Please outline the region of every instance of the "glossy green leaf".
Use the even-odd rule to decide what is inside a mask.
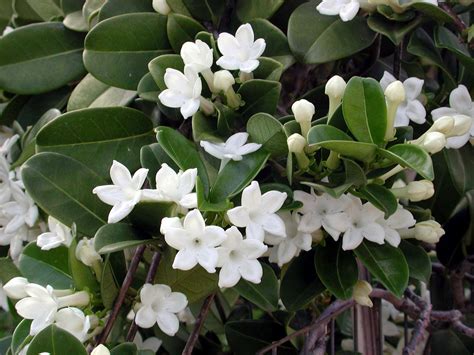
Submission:
[[[43,21],[41,17],[33,10],[26,0],[15,0],[10,2],[10,4],[13,8],[13,14],[12,18],[13,22],[16,26],[23,26],[35,22],[39,22]]]
[[[433,166],[431,158],[427,152],[418,146],[411,144],[398,144],[391,147],[387,150],[383,149],[378,149],[378,154],[404,167],[411,168],[423,177],[431,181],[434,179],[434,175]]]
[[[185,170],[195,168],[198,170],[198,175],[201,179],[207,192],[209,189],[209,180],[206,168],[197,151],[194,144],[177,131],[169,127],[160,126],[157,135],[158,142],[163,149],[174,162],[178,165],[180,169]]]
[[[87,351],[80,341],[77,338],[67,331],[60,328],[53,324],[44,329],[34,337],[29,346],[26,355],[36,355],[42,352],[47,352],[51,355],[62,355],[66,354],[83,355],[87,355]]]
[[[426,283],[429,283],[432,271],[432,267],[430,258],[425,250],[421,247],[413,244],[405,240],[402,240],[399,246],[403,253],[405,257],[408,264],[410,277]]]
[[[145,235],[131,225],[124,223],[115,223],[113,224],[108,224],[101,227],[97,232],[94,239],[94,247],[99,254],[105,254],[119,251],[136,246],[146,243],[148,240]]]
[[[100,10],[99,17],[99,22],[112,17],[130,13],[154,12],[151,1],[147,0],[135,0],[131,1],[127,0],[107,0]]]
[[[440,7],[436,5],[430,3],[424,2],[415,2],[409,5],[424,14],[425,16],[433,19],[439,23],[453,23],[453,18],[449,14]]]
[[[5,284],[11,279],[18,276],[21,276],[21,274],[17,267],[13,262],[11,258],[7,257],[1,257],[0,260],[0,281],[4,284]]]
[[[452,32],[448,29],[440,26],[435,30],[434,34],[434,38],[435,44],[437,48],[443,48],[447,49],[453,53],[465,67],[469,70],[474,70],[474,60],[470,54],[468,49],[465,44],[460,41],[459,37]]]
[[[137,355],[138,353],[138,349],[136,344],[127,342],[129,343],[123,343],[116,346],[110,351],[110,355]]]
[[[27,319],[23,319],[16,327],[13,333],[13,335],[11,345],[11,349],[14,355],[18,354],[24,347],[23,346],[26,339],[30,336],[29,334],[32,321],[32,320]]]
[[[88,289],[90,291],[95,292],[99,292],[99,285],[96,276],[92,273],[92,269],[81,262],[77,259],[76,254],[76,250],[78,239],[76,235],[68,248],[69,266],[70,271],[74,284],[75,288],[78,290]]]
[[[71,94],[68,102],[67,109],[69,111],[86,108],[108,107],[119,106],[127,106],[133,99],[136,95],[135,91],[126,90],[110,86],[94,78],[92,75],[88,74],[75,88]]]
[[[316,125],[311,128],[308,133],[307,139],[309,145],[317,145],[322,142],[329,141],[353,141],[353,139],[347,134],[341,130],[333,126],[321,124],[322,125]]]
[[[263,275],[260,284],[255,284],[242,279],[239,282],[234,288],[240,295],[264,310],[269,311],[275,311],[278,307],[278,301],[279,297],[278,292],[278,281],[272,268],[266,264],[262,264],[263,270]]]
[[[166,55],[161,55],[151,61],[148,65],[149,70],[158,87],[161,91],[166,89],[167,87],[164,81],[164,75],[167,68],[172,68],[180,71],[184,71],[184,63],[180,55],[176,54],[164,54]]]
[[[3,34],[3,32],[5,28],[8,24],[13,13],[12,1],[10,0],[0,0],[0,30]]]
[[[383,91],[380,85],[376,80],[369,78],[353,77],[348,83],[344,93],[342,104],[344,118],[347,125],[352,134],[361,142],[372,143],[382,146],[384,144],[387,121],[387,112],[385,99]]]
[[[238,91],[246,105],[240,110],[243,117],[248,118],[257,113],[267,113],[271,115],[275,113],[278,101],[280,95],[281,85],[279,82],[258,79],[255,79],[244,82],[241,86]]]
[[[396,212],[398,207],[398,203],[396,198],[392,192],[387,188],[381,185],[369,184],[359,189],[359,191],[362,195],[363,198],[370,202],[379,209],[384,212],[386,219]]]
[[[340,299],[347,299],[352,297],[352,289],[358,279],[358,269],[356,259],[351,251],[342,251],[342,243],[337,243],[327,238],[325,247],[319,246],[317,247],[314,257],[314,262],[317,274],[322,282],[330,292]]]
[[[443,151],[444,155],[446,158],[446,163],[451,177],[458,192],[462,194],[470,190],[474,190],[474,147],[468,144],[465,145],[465,146],[459,149],[447,149]]]
[[[113,160],[117,160],[126,166],[133,172],[140,168],[139,154],[142,146],[150,144],[154,141],[153,125],[149,118],[139,111],[127,108],[117,107],[94,108],[72,111],[62,115],[42,128],[36,139],[37,150],[41,152],[46,151],[55,152],[69,156],[85,164],[92,170],[105,179],[109,179],[109,170]]]
[[[176,216],[177,205],[172,202],[145,201],[137,204],[129,216],[129,219],[132,224],[141,230],[138,237],[141,239],[149,237],[144,233],[148,233],[154,235],[159,235],[160,231],[161,221],[164,217]]]
[[[109,309],[113,307],[114,301],[118,294],[126,274],[126,264],[123,252],[118,252],[116,253],[112,253],[107,255],[104,261],[101,279],[100,284],[100,292],[102,299],[103,304],[106,309]]]
[[[68,249],[63,246],[46,251],[44,251],[37,247],[35,242],[32,242],[27,245],[20,256],[19,263],[19,269],[24,277],[30,282],[36,283],[45,286],[50,285],[57,289],[64,289],[71,288],[73,284],[69,269],[68,260]]]
[[[401,250],[387,244],[379,245],[365,240],[359,247],[355,249],[355,254],[367,268],[371,274],[377,278],[383,285],[395,295],[400,297],[408,285],[409,273],[408,265],[404,256]]]
[[[19,94],[37,94],[47,92],[59,88],[73,80],[80,78],[85,72],[84,66],[82,62],[83,40],[83,35],[68,30],[60,23],[48,23],[34,24],[22,27],[0,38],[0,88]]]
[[[179,53],[183,44],[189,41],[194,41],[196,34],[202,31],[205,31],[205,28],[198,22],[192,18],[183,15],[171,13],[166,17],[168,17],[167,26],[167,32],[169,41],[171,45],[175,52]]]
[[[147,72],[148,64],[152,59],[162,54],[169,52],[170,47],[166,33],[167,17],[156,13],[132,13],[113,17],[98,24],[90,31],[85,40],[84,63],[88,71],[99,80],[109,85],[129,90],[136,90],[138,83]]]
[[[344,22],[336,16],[330,16],[322,15],[315,9],[320,1],[310,1],[301,5],[291,14],[288,25],[288,39],[290,47],[293,53],[300,62],[311,64],[325,63],[347,57],[356,53],[370,46],[375,39],[376,33],[371,31],[367,25],[366,20],[362,17],[355,17],[352,21]]]
[[[253,153],[245,155],[241,161],[230,161],[218,175],[216,180],[210,191],[210,202],[219,202],[228,198],[230,198],[240,193],[257,175],[264,166],[270,154],[263,150],[259,150]]]
[[[207,272],[199,265],[188,271],[173,269],[172,264],[176,253],[168,247],[162,255],[162,258],[155,277],[155,283],[166,284],[175,292],[183,292],[187,297],[189,304],[193,303],[202,299],[216,289],[217,289],[217,274],[210,274]]]
[[[110,207],[102,203],[91,191],[97,186],[104,185],[108,183],[100,177],[85,165],[69,157],[55,153],[47,153],[36,154],[24,164],[22,170],[22,179],[29,194],[33,199],[47,214],[51,215],[66,225],[76,224],[78,231],[92,237],[98,228],[107,223],[107,217]]]
[[[304,307],[319,294],[325,290],[325,286],[321,282],[316,273],[314,266],[314,250],[307,252],[303,252],[296,258],[292,261],[282,278],[280,286],[280,297],[287,310],[294,312]]]
[[[155,102],[159,102],[158,96],[159,96],[160,91],[158,87],[151,74],[152,73],[147,73],[140,81],[137,88],[137,93],[140,98],[145,100],[148,101]]]
[[[260,63],[256,70],[253,73],[255,78],[258,79],[270,80],[275,81],[279,81],[283,72],[283,65],[275,59],[264,57],[260,57],[259,60]]]
[[[284,0],[262,0],[258,1],[250,0],[241,0],[237,3],[236,10],[236,15],[242,23],[250,22],[248,21],[258,18],[266,19],[271,17],[278,9],[284,2]]]
[[[405,36],[417,27],[418,27],[422,20],[422,17],[418,17],[409,22],[403,22],[391,21],[382,16],[378,14],[373,14],[368,18],[367,23],[370,28],[374,31],[382,34],[388,38],[394,45],[399,45]]]
[[[220,18],[224,12],[226,3],[220,0],[182,0],[185,6],[195,19],[202,21],[212,21],[213,25],[218,25],[220,21]]]
[[[211,141],[222,141],[217,131],[217,120],[210,120],[209,117],[200,111],[198,111],[193,115],[192,120],[192,131],[193,139],[196,143],[202,140]]]
[[[61,7],[59,6],[59,2],[54,0],[25,0],[32,9],[34,11],[45,21],[51,20],[52,18],[57,17],[63,16],[64,14]]]
[[[220,212],[224,212],[228,210],[233,206],[231,202],[227,199],[221,201],[213,202],[208,201],[204,194],[204,188],[200,179],[198,175],[196,183],[196,189],[198,208],[201,211]]]
[[[288,152],[287,137],[282,124],[271,115],[263,113],[257,113],[250,118],[247,123],[247,131],[249,134],[252,141],[256,143],[262,144],[262,149],[264,149],[274,157],[285,156]]]

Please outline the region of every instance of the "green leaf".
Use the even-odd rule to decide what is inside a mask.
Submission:
[[[236,14],[240,21],[243,23],[249,22],[251,20],[260,18],[265,19],[270,18],[279,8],[284,2],[284,0],[262,0],[258,1],[250,0],[240,0],[237,4],[236,10]]]
[[[461,195],[470,190],[474,190],[474,147],[468,144],[463,147],[458,149],[446,149],[443,151],[449,172],[457,190]]]
[[[136,91],[131,91],[118,88],[107,85],[96,79],[89,73],[74,89],[69,99],[67,107],[67,111],[71,111],[79,109],[88,108],[123,106],[127,106],[133,99],[136,95]]]
[[[288,25],[288,39],[291,50],[298,60],[298,61],[309,64],[316,64],[329,62],[350,56],[370,46],[375,39],[376,33],[371,31],[367,25],[365,17],[355,17],[352,21],[344,22],[336,16],[330,16],[322,15],[315,9],[320,1],[310,1],[301,5],[291,14]]]
[[[167,202],[145,201],[137,204],[129,216],[129,219],[132,224],[141,230],[139,233],[141,235],[140,239],[143,239],[145,232],[155,235],[159,235],[162,218],[176,215],[176,211],[177,205],[172,202]]]
[[[359,191],[362,195],[363,198],[370,202],[376,207],[382,211],[383,211],[385,215],[385,219],[389,218],[393,213],[395,213],[398,207],[398,203],[396,198],[392,192],[384,186],[375,184],[369,184],[359,189]]]
[[[453,53],[466,68],[470,70],[474,70],[474,60],[470,54],[465,44],[461,43],[459,37],[457,36],[448,29],[444,27],[440,26],[434,31],[434,36],[435,44],[437,48],[443,48],[447,49]]]
[[[391,147],[387,150],[378,148],[377,153],[383,157],[399,164],[404,167],[411,168],[423,177],[431,181],[434,179],[434,175],[433,166],[431,158],[427,152],[418,146],[411,144],[398,144]]]
[[[316,273],[314,266],[314,249],[308,252],[303,252],[296,258],[292,261],[281,280],[280,289],[280,296],[283,303],[288,311],[295,312],[300,309],[305,307],[308,303],[323,291],[325,290],[325,286],[321,282]]]
[[[149,70],[158,87],[161,91],[165,90],[167,87],[164,81],[164,76],[167,68],[172,68],[183,72],[184,68],[184,63],[180,55],[174,54],[165,54],[159,56],[151,61],[148,65]]]
[[[13,262],[11,258],[7,257],[4,257],[0,258],[0,281],[4,284],[5,284],[11,279],[18,276],[22,276],[20,272]]]
[[[123,252],[119,252],[113,253],[107,255],[104,262],[100,284],[100,293],[102,298],[102,302],[105,308],[108,309],[112,308],[115,300],[118,294],[126,274],[126,264]]]
[[[225,212],[233,206],[231,202],[227,199],[215,203],[208,201],[204,195],[204,189],[201,181],[198,175],[196,183],[196,188],[198,207],[199,211],[221,212]]]
[[[110,355],[135,355],[138,353],[138,349],[136,344],[132,343],[123,343],[116,346],[110,351]]]
[[[195,168],[198,170],[198,175],[201,179],[206,191],[209,191],[209,185],[210,187],[209,179],[206,168],[197,151],[194,144],[177,131],[169,127],[160,126],[157,135],[158,142],[163,149],[174,162],[178,165],[180,169],[185,170]]]
[[[141,99],[143,99],[147,101],[156,102],[158,103],[159,100],[158,97],[160,91],[153,78],[151,74],[152,73],[147,73],[140,81],[137,88],[137,93]]]
[[[26,0],[15,0],[10,2],[10,4],[13,8],[13,14],[12,18],[14,26],[23,26],[29,24],[33,22],[41,22],[42,18],[33,10]]]
[[[102,203],[92,192],[95,187],[108,184],[86,166],[79,162],[69,157],[54,153],[40,153],[30,158],[22,167],[22,179],[29,194],[38,205],[49,215],[53,216],[64,224],[70,226],[75,223],[79,232],[92,237],[98,228],[106,224],[109,207]]]
[[[10,0],[0,0],[0,31],[3,32],[5,28],[8,24],[13,13],[12,1]]]
[[[238,91],[245,103],[244,107],[239,110],[244,118],[248,118],[257,113],[267,113],[271,115],[275,113],[280,95],[281,85],[279,82],[257,79],[245,81],[241,86]]]
[[[419,11],[428,17],[433,19],[439,23],[453,23],[453,18],[449,14],[440,7],[436,5],[429,3],[417,2],[413,2],[410,6]]]
[[[44,21],[48,21],[56,17],[64,16],[62,9],[58,4],[58,2],[53,0],[25,0],[28,4]]]
[[[308,133],[307,139],[310,146],[314,145],[318,145],[322,142],[329,141],[353,141],[353,139],[347,134],[341,130],[335,127],[329,125],[323,124],[319,124],[321,125],[316,125],[311,128]]]
[[[109,179],[109,170],[113,160],[117,160],[126,166],[133,172],[140,168],[139,156],[141,147],[154,141],[153,125],[149,118],[140,111],[128,108],[115,107],[107,108],[92,108],[73,111],[61,115],[41,129],[36,139],[37,151],[42,152],[46,151],[60,153],[71,157],[85,164],[92,170],[105,179]]]
[[[405,36],[413,30],[419,26],[422,21],[422,17],[417,17],[409,22],[400,22],[387,20],[385,17],[375,13],[370,16],[367,21],[368,26],[374,31],[382,34],[392,41],[392,44],[399,45]]]
[[[32,321],[32,320],[27,319],[23,319],[17,326],[14,331],[12,339],[11,346],[12,353],[16,355],[17,354],[25,347],[21,346],[24,345],[25,340],[30,336],[29,334]]]
[[[205,28],[198,22],[190,17],[185,16],[179,14],[171,13],[166,17],[168,17],[167,26],[167,30],[168,38],[172,48],[175,52],[179,53],[183,44],[189,41],[194,41],[196,34],[202,31],[205,31]]]
[[[253,73],[255,78],[258,79],[270,80],[275,81],[279,81],[283,72],[283,65],[275,59],[264,57],[260,57],[259,60],[260,63],[256,70]]]
[[[318,276],[327,289],[339,299],[347,299],[352,297],[352,289],[358,279],[358,271],[356,259],[351,251],[342,251],[342,243],[337,243],[327,238],[325,247],[319,246],[316,249],[314,257],[314,262]]]
[[[275,311],[278,307],[278,281],[272,268],[266,264],[261,264],[263,268],[263,275],[261,281],[261,283],[257,284],[252,283],[243,279],[242,278],[234,288],[240,295],[264,310],[269,311]]]
[[[99,285],[96,277],[92,272],[91,268],[87,266],[80,261],[76,257],[76,249],[78,240],[78,236],[75,236],[69,247],[68,253],[69,259],[69,267],[74,284],[75,288],[79,290],[89,289],[90,291],[95,292],[99,292]]]
[[[209,117],[204,114],[200,110],[193,115],[192,120],[192,131],[193,139],[196,143],[202,140],[213,141],[222,141],[218,134],[216,125],[218,121],[209,119]]]
[[[263,150],[259,150],[253,153],[245,155],[241,161],[230,161],[218,175],[216,180],[210,191],[210,202],[219,202],[232,197],[240,193],[257,175],[264,166],[270,154]]]
[[[155,12],[152,6],[152,2],[148,0],[135,0],[131,1],[127,0],[107,0],[100,10],[99,17],[99,22],[109,18],[120,15],[132,13]]]
[[[26,355],[36,355],[42,352],[47,352],[51,355],[62,355],[66,354],[83,355],[87,355],[87,351],[79,340],[69,332],[60,328],[53,324],[44,329],[34,337],[30,344]]]
[[[94,247],[99,254],[105,254],[119,251],[143,244],[149,240],[138,230],[129,224],[123,223],[116,223],[112,224],[108,224],[101,227],[96,233],[94,241]]]
[[[68,30],[59,22],[28,25],[15,30],[6,36],[0,37],[0,88],[17,94],[39,94],[59,88],[68,83],[81,77],[85,72],[82,61],[83,41],[83,35]]]
[[[342,104],[344,118],[347,125],[352,134],[361,142],[372,143],[382,146],[385,140],[385,135],[387,123],[387,112],[385,99],[383,91],[380,85],[376,80],[369,78],[353,77],[348,83],[344,93]]]
[[[45,286],[50,285],[55,288],[62,289],[72,288],[73,284],[69,269],[68,260],[68,249],[62,246],[46,251],[41,250],[36,244],[36,242],[30,242],[25,248],[20,256],[19,263],[19,269],[24,277],[30,282],[36,283]]]
[[[225,2],[218,0],[184,0],[184,4],[189,11],[192,16],[198,20],[203,21],[212,21],[213,25],[218,25],[221,17],[225,9]]]
[[[217,274],[209,274],[199,265],[188,271],[173,269],[172,266],[175,255],[175,252],[168,247],[162,255],[162,257],[154,282],[167,285],[175,292],[182,292],[187,296],[189,304],[191,304],[204,298],[217,288]]]
[[[109,85],[129,90],[136,90],[138,83],[147,72],[148,64],[152,59],[162,54],[169,52],[170,47],[166,33],[166,27],[167,17],[156,13],[134,13],[113,17],[98,24],[90,31],[85,40],[84,63],[88,71],[99,80]]]
[[[375,276],[383,285],[395,295],[400,297],[408,285],[409,273],[408,265],[404,256],[401,250],[386,244],[380,245],[367,241],[365,241],[354,251],[357,256],[367,268],[371,274]]]
[[[264,113],[257,113],[250,118],[247,123],[247,131],[249,134],[252,141],[261,144],[263,149],[272,154],[273,157],[285,156],[288,153],[287,138],[283,125],[271,115]]]
[[[405,240],[402,240],[399,246],[403,253],[405,257],[408,264],[410,277],[426,283],[429,283],[431,276],[432,268],[431,261],[428,255],[425,250],[421,247],[413,244]]]

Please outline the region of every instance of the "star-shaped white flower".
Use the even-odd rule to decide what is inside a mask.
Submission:
[[[72,240],[72,236],[70,228],[60,222],[53,217],[48,215],[48,224],[49,232],[41,233],[37,238],[37,245],[43,250],[49,250],[58,247],[62,245],[69,246]]]
[[[424,81],[415,77],[410,77],[403,82],[403,86],[405,90],[405,101],[400,104],[397,110],[394,125],[395,127],[406,126],[412,121],[418,124],[423,124],[426,120],[426,111],[420,100],[418,99],[421,94]],[[386,70],[380,82],[382,89],[385,91],[389,84],[398,80]]]
[[[387,219],[386,220],[383,216],[376,221],[384,229],[385,233],[385,240],[392,246],[396,247],[400,244],[401,238],[398,230],[405,229],[413,226],[417,223],[413,216],[409,211],[405,209],[399,204],[396,212]]]
[[[249,239],[256,239],[263,242],[265,236],[265,232],[282,237],[286,237],[285,225],[282,219],[275,213],[282,207],[287,195],[286,193],[277,191],[268,191],[262,195],[259,185],[257,181],[253,181],[250,185],[243,190],[241,201],[241,206],[228,210],[227,215],[231,223],[238,227],[246,227],[246,237]]]
[[[292,213],[285,211],[278,214],[284,221],[286,229],[286,237],[284,238],[268,235],[265,236],[265,243],[276,245],[270,249],[269,261],[272,262],[277,263],[280,267],[292,260],[294,257],[298,256],[301,250],[307,251],[311,249],[312,237],[310,233],[300,231],[299,228],[301,226],[302,220],[299,214],[295,212]]]
[[[263,53],[266,46],[265,40],[261,38],[254,40],[254,33],[250,24],[242,24],[237,30],[235,36],[225,32],[219,34],[217,42],[219,50],[223,55],[215,62],[224,69],[229,70],[239,70],[245,73],[252,73],[259,65],[258,59]]]
[[[346,22],[352,20],[357,14],[360,8],[360,4],[358,0],[324,0],[316,7],[320,14],[327,15],[339,15],[342,21]]]
[[[328,222],[329,227],[336,230],[340,229],[344,229],[342,250],[351,250],[357,248],[362,242],[364,238],[370,241],[380,244],[384,244],[385,234],[384,228],[376,221],[383,217],[383,213],[369,202],[363,204],[359,198],[349,195],[350,202],[345,211],[337,215],[332,216]]]
[[[186,66],[184,69],[184,73],[172,68],[167,68],[164,76],[164,80],[167,88],[159,94],[159,99],[163,105],[173,108],[180,108],[181,115],[186,119],[191,116],[199,110],[202,87],[202,83],[195,69],[190,66]]]
[[[2,205],[0,209],[4,216],[9,219],[8,224],[4,227],[4,231],[7,235],[15,232],[25,225],[29,227],[33,227],[38,217],[38,209],[34,202],[28,194],[22,190],[18,184],[11,184],[11,191],[13,200]]]
[[[81,310],[75,307],[68,307],[60,310],[55,314],[54,321],[55,325],[67,331],[76,337],[79,341],[84,342],[88,339],[88,332],[91,326],[90,317],[85,315]]]
[[[158,171],[155,178],[156,184],[156,189],[143,189],[143,198],[146,199],[160,201],[168,201],[176,203],[180,208],[180,212],[186,213],[188,209],[197,208],[197,194],[192,192],[196,183],[197,169],[189,169],[183,172],[181,170],[177,173],[164,162]]]
[[[218,258],[216,247],[220,245],[226,238],[225,232],[221,227],[215,226],[206,226],[200,211],[196,209],[191,211],[185,216],[182,226],[175,217],[170,220],[174,223],[168,223],[168,218],[163,218],[164,224],[168,226],[161,229],[164,233],[166,243],[178,251],[174,260],[172,267],[176,269],[190,270],[199,263],[208,273],[214,273]]]
[[[433,120],[435,121],[444,116],[452,116],[456,119],[455,115],[462,115],[470,117],[473,122],[471,125],[470,131],[462,135],[448,138],[446,147],[457,149],[465,145],[474,134],[474,103],[472,100],[468,90],[464,85],[460,85],[450,93],[449,100],[450,107],[443,107],[433,110],[431,113]]]
[[[207,141],[201,141],[200,144],[204,149],[208,153],[216,158],[221,160],[221,164],[220,169],[222,170],[227,163],[231,160],[238,161],[242,160],[244,154],[245,155],[257,151],[261,146],[261,144],[253,143],[249,143],[245,144],[247,141],[249,134],[245,132],[240,132],[231,136],[223,143],[214,143]]]
[[[241,278],[256,284],[260,283],[263,273],[262,267],[257,258],[261,257],[267,250],[267,246],[255,239],[243,239],[242,235],[238,229],[234,226],[226,230],[227,238],[217,249],[219,256],[217,266],[221,268],[219,275],[219,282],[218,284],[220,288],[227,288],[235,286]]]
[[[180,55],[182,57],[183,61],[186,66],[191,66],[197,73],[207,70],[211,68],[213,63],[213,50],[204,42],[200,40],[196,40],[195,42],[185,42],[181,48]]]
[[[330,222],[331,218],[337,218],[341,212],[344,212],[350,201],[346,195],[342,195],[340,198],[336,199],[325,193],[317,196],[312,188],[310,194],[299,190],[294,192],[294,200],[302,202],[303,206],[297,210],[299,213],[303,214],[298,229],[303,232],[310,233],[314,232],[322,227],[336,240],[343,231],[339,225],[336,225],[336,228],[331,227]]]
[[[141,304],[139,309],[136,314],[135,321],[137,325],[143,328],[151,328],[156,323],[163,332],[170,336],[174,336],[179,328],[179,321],[176,314],[184,309],[188,303],[186,296],[184,294],[177,292],[172,292],[169,286],[161,284],[154,285],[147,283],[141,288],[140,295]]]
[[[114,185],[107,185],[99,186],[93,189],[93,193],[97,195],[102,202],[114,206],[109,213],[108,219],[108,223],[114,223],[118,222],[127,216],[132,211],[136,204],[140,201],[142,194],[141,188],[147,176],[148,169],[140,168],[132,177],[128,169],[122,164],[114,160],[110,170],[110,176]]]
[[[13,182],[12,179],[14,173],[10,172],[10,166],[9,164],[3,155],[0,155],[0,204],[6,203],[6,202],[10,201],[11,196],[12,192],[12,186]]]

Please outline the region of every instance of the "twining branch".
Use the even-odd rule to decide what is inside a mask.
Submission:
[[[405,292],[406,297],[412,301],[421,311],[417,320],[414,327],[411,338],[406,347],[404,348],[403,353],[405,355],[414,355],[416,351],[418,345],[424,338],[426,329],[427,329],[430,323],[430,317],[431,313],[432,305],[416,295],[412,290],[408,289]]]
[[[461,33],[467,29],[467,25],[464,22],[453,10],[450,5],[444,2],[440,2],[439,5],[446,13],[448,13],[453,20],[454,24],[460,33]]]

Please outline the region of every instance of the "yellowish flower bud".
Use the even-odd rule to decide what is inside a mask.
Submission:
[[[289,151],[296,154],[297,153],[304,153],[304,149],[306,145],[306,139],[301,135],[297,133],[296,133],[287,138],[287,142]]]
[[[425,136],[420,145],[420,147],[424,149],[426,151],[431,154],[434,154],[440,151],[446,146],[447,140],[445,134],[438,132],[430,132],[425,135]]]
[[[102,344],[100,344],[92,350],[91,355],[110,355],[110,352],[108,348]]]
[[[152,5],[154,10],[159,13],[163,15],[168,15],[171,11],[171,9],[167,3],[166,0],[153,0]]]
[[[464,135],[465,134],[470,130],[472,125],[473,125],[473,118],[470,117],[466,115],[455,115],[453,116],[454,120],[454,126],[447,136],[447,137],[460,136]]]
[[[408,199],[413,202],[417,202],[431,198],[434,194],[434,188],[433,183],[427,180],[422,180],[418,181],[413,181],[404,187],[396,188],[392,188],[391,191],[397,198],[404,199]]]
[[[235,85],[235,80],[233,76],[229,71],[225,70],[221,70],[214,73],[214,85],[215,89],[224,91],[224,92],[228,90],[234,83]]]
[[[414,230],[415,231],[414,236],[417,240],[423,241],[429,243],[437,243],[441,237],[446,233],[439,223],[433,220],[429,220],[427,221],[420,222],[415,225]]]
[[[312,118],[315,113],[315,109],[314,105],[310,102],[304,99],[294,102],[291,108],[296,120],[300,125],[303,137],[307,137],[308,132],[311,127],[311,122]]]
[[[442,133],[446,135],[450,133],[453,129],[455,125],[455,119],[451,116],[443,116],[434,122],[428,132],[438,132]]]
[[[367,281],[363,280],[358,280],[353,289],[353,295],[352,295],[354,299],[358,304],[364,306],[371,307],[374,305],[373,304],[369,296],[372,291],[372,287],[371,286]]]
[[[328,121],[336,110],[338,106],[341,102],[347,84],[341,76],[335,75],[326,83],[325,89],[325,93],[329,98],[329,102]]]
[[[399,81],[394,81],[387,86],[384,93],[386,98],[387,106],[387,125],[386,129],[385,140],[389,140],[393,138],[395,134],[394,124],[397,110],[399,105],[404,102],[406,97],[404,88],[403,84]]]

